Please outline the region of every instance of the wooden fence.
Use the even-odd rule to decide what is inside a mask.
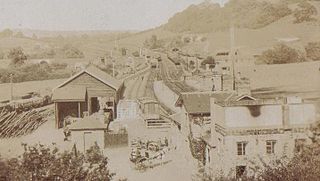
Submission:
[[[126,146],[128,145],[128,134],[127,132],[121,133],[112,133],[109,132],[105,133],[105,148],[109,147]]]

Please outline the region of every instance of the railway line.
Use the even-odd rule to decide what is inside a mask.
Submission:
[[[161,55],[162,59],[161,63],[159,64],[160,68],[160,73],[163,80],[166,85],[173,91],[179,95],[180,94],[183,92],[191,92],[196,91],[196,89],[188,85],[182,81],[181,80],[181,79],[183,75],[183,71],[181,65],[175,65],[175,63],[171,61],[170,60],[165,54],[163,54]]]

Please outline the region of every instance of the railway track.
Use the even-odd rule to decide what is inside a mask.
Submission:
[[[191,87],[182,81],[180,80],[183,75],[183,71],[181,66],[179,65],[177,66],[166,57],[163,57],[164,56],[166,55],[162,54],[162,61],[163,60],[160,64],[160,73],[163,80],[168,87],[173,91],[179,95],[180,94],[183,92],[191,92],[196,91],[196,89],[192,87]]]

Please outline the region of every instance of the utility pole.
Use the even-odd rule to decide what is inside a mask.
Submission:
[[[235,92],[236,88],[235,73],[235,62],[234,64],[235,53],[234,49],[235,45],[235,37],[234,24],[233,20],[231,20],[230,29],[230,52],[229,57],[231,60],[232,66],[231,64],[232,71],[232,75],[233,89]]]
[[[113,77],[115,77],[115,61],[116,60],[112,59],[112,63],[113,71]]]
[[[10,97],[12,98],[10,98],[12,102],[13,98],[13,75],[11,72],[10,77]]]

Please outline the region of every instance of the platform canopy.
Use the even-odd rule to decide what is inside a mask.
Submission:
[[[80,86],[75,86],[73,87],[64,87],[55,89],[53,93],[53,97],[52,98],[54,102],[85,102],[86,98],[86,87]]]

